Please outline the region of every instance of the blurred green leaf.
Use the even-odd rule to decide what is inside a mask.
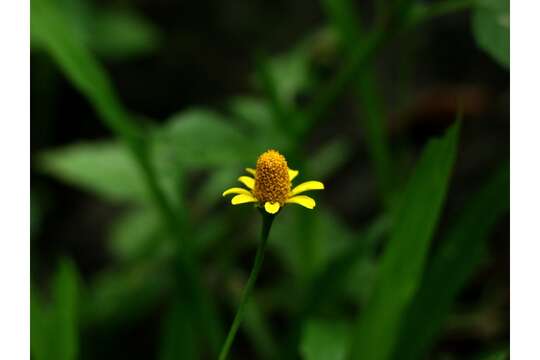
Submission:
[[[317,214],[309,213],[301,208],[292,207],[280,216],[280,221],[274,224],[272,230],[272,242],[268,245],[275,250],[288,271],[303,280],[307,280],[324,267],[335,256],[353,242],[353,234],[341,221],[329,212],[322,209],[317,209]]]
[[[208,174],[198,193],[196,198],[198,203],[208,206],[214,205],[215,203],[222,202],[227,199],[222,197],[223,191],[230,187],[235,186],[236,180],[240,175],[244,175],[244,169],[240,168],[233,167],[229,168],[219,169]]]
[[[332,140],[322,146],[307,159],[304,172],[313,178],[320,179],[324,179],[337,171],[342,166],[347,162],[352,148],[351,144],[345,138],[341,138]]]
[[[435,254],[426,271],[421,285],[403,320],[400,339],[396,348],[395,359],[403,360],[424,358],[430,346],[436,338],[457,296],[485,254],[488,236],[495,223],[509,208],[509,168],[506,164],[495,175],[491,177],[487,183],[464,207],[454,225]]]
[[[87,0],[48,0],[61,12],[72,32],[72,36],[96,53],[101,56],[114,59],[123,59],[146,54],[157,49],[161,42],[161,35],[158,29],[143,16],[133,9],[126,7],[103,7]],[[32,50],[41,49],[44,45],[38,36],[33,32],[32,37]]]
[[[430,141],[423,153],[411,178],[405,189],[400,208],[397,211],[389,242],[382,257],[375,286],[371,297],[362,312],[357,327],[353,344],[353,357],[374,360],[389,359],[398,334],[401,318],[414,296],[420,283],[428,248],[443,206],[456,153],[459,123],[455,123],[447,132],[443,138]]]
[[[333,321],[309,320],[305,326],[302,336],[300,347],[300,352],[304,360],[345,360],[347,348],[350,340],[350,328],[345,322]]]
[[[196,359],[200,359],[200,355],[197,346],[195,335],[195,330],[192,326],[193,319],[191,319],[189,305],[182,298],[182,294],[177,294],[173,303],[167,315],[163,317],[161,342],[159,352],[159,360]]]
[[[144,17],[132,10],[119,8],[117,9],[104,9],[96,11],[92,29],[90,46],[100,55],[116,59],[122,59],[149,53],[157,49],[161,42],[161,37],[158,29],[154,26]]]
[[[270,105],[263,99],[242,96],[233,98],[229,103],[229,107],[233,115],[251,128],[251,129],[260,131],[269,129],[274,127]]]
[[[109,249],[115,258],[124,261],[131,262],[140,259],[144,256],[150,256],[159,247],[165,245],[168,241],[166,233],[162,227],[162,223],[157,212],[150,208],[136,209],[126,214],[113,225],[110,231]]]
[[[290,149],[294,147],[293,139],[290,134],[276,124],[274,120],[274,115],[270,105],[265,100],[249,97],[235,97],[229,104],[229,108],[233,116],[238,120],[241,125],[247,129],[250,139],[257,151],[262,152],[270,148],[280,149],[283,153],[288,153]]]
[[[479,46],[490,55],[502,66],[508,69],[510,65],[510,5],[509,0],[479,0],[473,14],[472,21],[473,31],[477,42]]]
[[[350,0],[321,0],[321,4],[323,9],[330,20],[337,33],[339,34],[341,47],[346,47],[357,46],[357,42],[360,38],[363,31],[355,4]]]
[[[509,359],[509,351],[507,350],[498,350],[496,351],[491,351],[487,354],[476,357],[475,358],[475,359],[482,360],[505,360]]]
[[[97,194],[111,200],[119,201],[148,199],[147,190],[136,164],[126,148],[120,144],[115,142],[77,144],[54,150],[49,150],[40,154],[38,164],[43,171],[66,182]]]
[[[161,259],[152,259],[151,261],[139,262],[125,269],[117,270],[110,269],[96,276],[86,290],[85,296],[81,301],[82,319],[86,326],[92,326],[106,324],[113,327],[123,323],[136,321],[142,317],[166,295],[174,286],[174,280],[172,267]]]
[[[246,164],[250,161],[254,161],[255,152],[249,138],[224,117],[214,112],[203,109],[192,109],[173,116],[157,135],[156,151],[159,155],[171,161],[193,168],[222,167],[234,165]]]
[[[180,238],[179,230],[182,226],[184,217],[177,215],[179,208],[169,203],[169,199],[164,193],[163,180],[158,178],[152,156],[148,151],[148,141],[150,137],[143,133],[142,128],[135,124],[134,119],[122,105],[119,100],[106,73],[89,50],[73,33],[72,28],[66,18],[54,1],[50,0],[33,0],[31,4],[31,31],[33,36],[38,37],[48,52],[57,63],[66,76],[89,100],[107,126],[129,146],[131,156],[136,160],[139,171],[138,175],[133,178],[143,178],[149,194],[161,213],[170,230]],[[178,200],[175,195],[171,200]]]
[[[48,348],[49,344],[47,338],[49,331],[47,327],[50,322],[51,324],[51,312],[46,310],[44,302],[37,292],[36,288],[31,288],[30,313],[30,344],[32,356],[37,360],[46,360],[51,359]]]
[[[286,53],[275,56],[269,61],[268,66],[269,77],[276,89],[275,89],[277,96],[283,104],[291,109],[295,107],[296,97],[310,86],[313,81],[313,77],[310,70],[310,61],[308,48],[305,46],[299,46],[294,49]]]
[[[66,359],[76,359],[78,351],[78,283],[77,272],[74,265],[71,261],[65,259],[60,262],[58,271],[53,281],[53,301],[55,305],[56,323],[50,330],[54,337],[58,343],[58,352],[55,358],[59,360]]]
[[[354,299],[364,303],[372,288],[374,269],[374,255],[376,247],[386,235],[391,224],[387,217],[380,217],[358,235],[353,237],[351,242],[332,257],[328,263],[320,268],[311,281],[304,297],[303,313],[310,315],[322,305],[338,298],[343,290],[351,294],[355,295]]]
[[[78,275],[73,263],[69,260],[62,259],[52,281],[50,303],[46,303],[33,291],[31,301],[31,345],[32,355],[39,360],[72,360],[77,358],[78,350]]]
[[[258,355],[262,359],[275,359],[276,357],[277,346],[274,337],[273,337],[266,318],[264,312],[262,312],[255,299],[250,299],[246,305],[245,316],[242,326],[245,330],[246,336],[248,336],[253,343]],[[239,299],[237,299],[236,304],[239,304]]]
[[[119,134],[135,149],[140,148],[141,134],[138,129],[131,121],[130,117],[121,104],[114,91],[111,83],[104,70],[77,36],[69,22],[53,0],[32,0],[31,5],[31,36],[40,42],[60,66],[67,76],[73,83],[90,101],[109,127],[113,129]]]
[[[268,62],[259,57],[257,61],[257,78],[263,90],[265,95],[269,100],[273,116],[272,119],[276,126],[278,128],[283,131],[285,135],[291,134],[294,130],[294,122],[292,122],[292,104],[286,104],[282,96],[283,90],[278,88],[278,84],[275,78],[271,72],[271,68]]]

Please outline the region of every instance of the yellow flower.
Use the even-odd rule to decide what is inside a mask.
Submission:
[[[303,206],[309,209],[313,209],[316,205],[315,200],[308,196],[298,194],[311,190],[320,190],[324,189],[323,183],[316,181],[308,181],[300,184],[293,188],[292,181],[299,173],[298,171],[289,169],[285,157],[276,150],[269,150],[259,156],[256,165],[256,169],[246,168],[246,171],[254,177],[242,176],[237,179],[248,188],[233,187],[223,192],[223,196],[230,194],[236,194],[230,202],[234,205],[249,203],[255,203],[263,207],[268,213],[273,214],[277,213],[286,203],[293,203]]]

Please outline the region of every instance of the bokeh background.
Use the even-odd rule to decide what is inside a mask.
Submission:
[[[31,0],[31,350],[33,359],[213,359],[217,356],[253,262],[260,229],[260,215],[251,206],[233,207],[221,195],[269,147],[285,153],[291,168],[301,170],[299,180],[322,180],[327,189],[314,194],[318,204],[314,211],[294,206],[285,207],[274,223],[263,268],[230,357],[236,359],[505,359],[509,344],[509,2],[502,0],[384,1],[308,0],[166,1]]]

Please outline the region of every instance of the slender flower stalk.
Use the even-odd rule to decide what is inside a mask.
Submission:
[[[261,238],[255,259],[253,267],[246,285],[244,289],[238,309],[228,334],[219,356],[219,360],[225,360],[227,357],[243,317],[246,305],[250,297],[263,262],[270,229],[275,216],[275,215],[266,213],[261,211],[263,222],[262,227]]]

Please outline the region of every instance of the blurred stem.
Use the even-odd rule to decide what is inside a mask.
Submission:
[[[364,139],[370,159],[376,175],[379,191],[383,204],[387,208],[391,208],[392,188],[392,162],[390,148],[387,135],[383,100],[377,87],[377,81],[373,61],[366,59],[362,67],[353,79],[356,86],[356,91],[363,113],[361,117],[361,124],[364,134]],[[355,15],[356,10],[350,0],[323,0],[322,4],[327,15],[340,37],[342,46],[349,57],[353,56],[357,44],[364,44],[368,36],[363,29],[360,19]],[[385,15],[388,10],[385,5]],[[379,26],[384,23],[380,21]]]
[[[391,152],[387,134],[387,125],[382,103],[382,99],[377,90],[377,82],[371,67],[366,66],[366,69],[358,76],[357,85],[357,93],[364,112],[364,117],[362,124],[365,133],[364,140],[367,145],[367,150],[378,181],[379,192],[383,203],[387,209],[391,208],[392,202],[393,183],[392,178],[393,169]]]
[[[389,33],[377,31],[370,34],[362,44],[354,49],[350,56],[342,67],[328,85],[323,88],[322,92],[318,94],[313,102],[307,109],[303,123],[302,136],[323,117],[335,101],[342,93],[352,80],[357,78],[359,72],[374,55],[376,52],[389,36]]]
[[[253,267],[242,295],[238,309],[228,334],[220,353],[219,360],[225,360],[227,357],[241,322],[249,299],[252,292],[263,262],[268,238],[272,223],[275,217],[275,215],[266,214],[264,210],[261,210],[263,220],[261,236],[261,240],[257,251]]]

